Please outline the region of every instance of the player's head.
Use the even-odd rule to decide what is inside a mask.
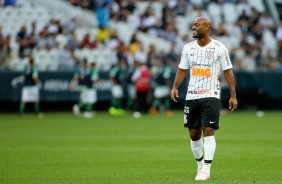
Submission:
[[[193,38],[201,39],[205,37],[210,33],[212,26],[211,22],[208,18],[202,17],[197,17],[194,21],[192,28],[193,32]]]
[[[90,66],[92,67],[90,68],[96,68],[96,62],[92,62]]]

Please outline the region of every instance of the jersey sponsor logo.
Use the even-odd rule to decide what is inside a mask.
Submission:
[[[211,75],[211,68],[204,68],[192,67],[192,76],[205,77],[210,77]]]
[[[195,62],[192,62],[192,66],[206,67],[211,67],[211,65],[209,64],[204,64],[206,63],[203,64]]]
[[[211,93],[210,89],[203,89],[205,90],[192,91],[188,91],[188,94],[210,94]]]

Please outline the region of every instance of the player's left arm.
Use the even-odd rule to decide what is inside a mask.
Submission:
[[[231,62],[229,56],[227,48],[223,45],[222,46],[222,51],[220,59],[221,66],[224,72],[224,75],[228,85],[230,92],[229,107],[230,110],[233,111],[236,109],[237,109],[238,104],[236,96],[235,83],[234,74],[233,76],[232,67],[233,67]]]
[[[233,73],[231,69],[227,69],[229,70],[224,70],[224,74],[226,81],[227,81],[230,92],[230,96],[231,94],[229,101],[229,108],[231,111],[235,111],[233,110],[237,109],[238,104],[236,96],[235,83],[235,81]]]

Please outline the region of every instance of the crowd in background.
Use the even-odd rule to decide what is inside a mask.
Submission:
[[[18,53],[19,58],[31,56],[34,49],[48,49],[59,48],[58,36],[63,35],[68,39],[60,51],[58,59],[59,65],[59,70],[63,70],[74,71],[81,61],[75,54],[75,50],[84,48],[95,49],[102,47],[110,49],[116,56],[111,63],[114,65],[121,59],[131,64],[128,60],[129,57],[145,61],[150,68],[154,65],[156,58],[162,58],[165,63],[173,69],[177,69],[181,51],[184,44],[192,40],[190,32],[191,25],[187,25],[187,33],[180,35],[177,26],[177,17],[181,16],[186,17],[190,15],[195,16],[206,15],[207,0],[201,8],[188,1],[182,0],[164,0],[160,19],[151,6],[147,8],[141,13],[137,17],[133,22],[137,29],[135,33],[128,44],[122,42],[116,33],[115,27],[111,27],[110,20],[117,21],[128,22],[128,18],[136,11],[137,1],[133,0],[128,0],[122,1],[116,0],[69,0],[70,4],[95,11],[98,20],[97,31],[93,40],[89,33],[85,34],[82,40],[78,40],[76,34],[77,28],[83,26],[77,17],[72,17],[67,21],[63,23],[57,19],[50,19],[49,23],[39,30],[35,21],[30,25],[23,25],[16,35],[16,41],[19,46]],[[242,11],[242,13],[233,25],[227,24],[223,21],[214,26],[212,34],[215,36],[225,36],[238,37],[240,40],[240,45],[230,50],[231,59],[235,70],[240,71],[256,71],[260,70],[273,71],[282,71],[282,24],[277,26],[272,18],[267,11],[260,13],[253,7],[250,12]],[[151,44],[149,49],[145,51],[142,41],[135,36],[138,31],[161,38],[171,43],[171,48],[169,52],[165,53],[157,51],[158,45]],[[2,69],[13,70],[13,68],[9,68],[8,60],[11,53],[10,43],[11,35],[4,35],[1,31],[0,26],[0,65]],[[277,44],[276,50],[265,47],[265,42],[263,39],[263,34],[266,29],[276,36]],[[220,4],[228,2],[237,3],[246,3],[246,0],[217,0],[215,1],[208,1]],[[13,2],[8,1],[4,6],[13,5]]]

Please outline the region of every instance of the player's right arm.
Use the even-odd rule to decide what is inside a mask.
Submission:
[[[188,46],[187,44],[183,47],[181,57],[178,69],[176,73],[175,79],[173,85],[170,96],[172,101],[177,102],[176,98],[178,97],[178,88],[181,84],[186,76],[187,72],[189,68],[189,64],[187,56],[187,52]]]
[[[170,96],[172,101],[177,102],[177,101],[178,100],[174,99],[178,97],[178,88],[181,84],[186,76],[188,70],[186,69],[177,68],[179,69],[177,70],[173,86],[171,92]]]

